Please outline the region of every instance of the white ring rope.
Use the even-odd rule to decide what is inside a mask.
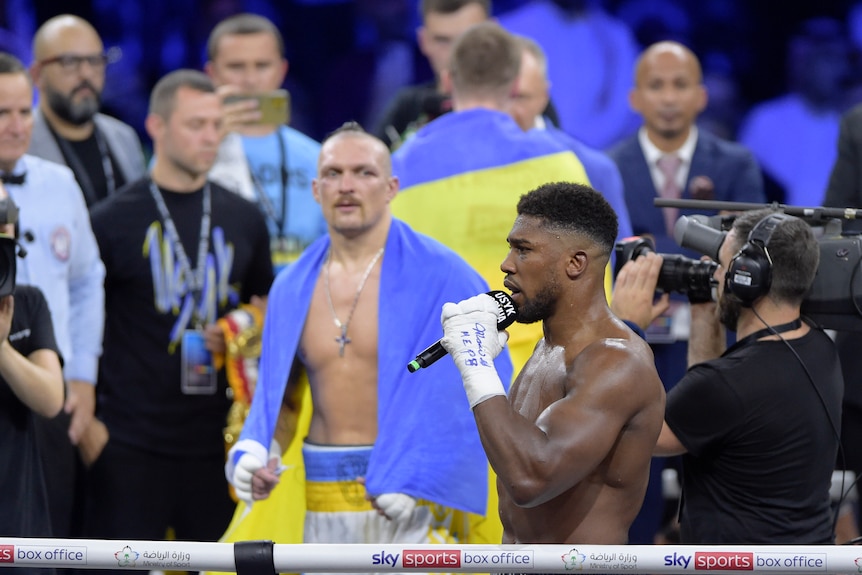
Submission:
[[[674,545],[660,546],[638,545],[425,545],[363,544],[275,544],[272,548],[272,565],[278,573],[317,572],[384,572],[591,573],[671,574],[712,571],[853,574],[862,573],[862,548],[851,546],[694,546]],[[233,543],[66,539],[0,538],[0,567],[65,567],[95,569],[172,570],[237,572]]]

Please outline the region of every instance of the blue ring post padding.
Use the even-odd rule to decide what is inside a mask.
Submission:
[[[273,551],[274,545],[273,541],[261,540],[256,541],[244,541],[234,543],[234,551],[236,571],[237,575],[277,575],[274,565]]]

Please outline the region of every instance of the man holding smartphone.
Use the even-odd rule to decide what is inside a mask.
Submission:
[[[289,65],[284,56],[284,41],[277,27],[265,17],[251,14],[239,14],[223,20],[211,32],[207,45],[208,60],[204,68],[224,97],[224,125],[226,134],[210,176],[212,180],[257,203],[265,216],[270,234],[274,270],[278,272],[296,259],[306,246],[326,231],[326,225],[319,205],[313,200],[311,182],[315,175],[320,144],[287,125],[289,99],[286,91],[281,89]]]

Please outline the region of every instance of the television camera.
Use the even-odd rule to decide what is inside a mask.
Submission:
[[[697,200],[674,200],[657,198],[654,202],[657,207],[673,207],[689,210],[740,212],[754,209],[771,208],[801,218],[811,226],[820,247],[820,261],[814,281],[801,306],[801,312],[812,323],[822,328],[840,331],[862,331],[862,278],[859,273],[862,262],[862,235],[858,232],[844,230],[843,220],[862,220],[862,211],[853,208],[797,207],[780,204],[759,204]],[[718,265],[718,252],[736,216],[730,215],[683,215],[676,221],[673,238],[680,246],[708,256],[712,261],[694,259],[678,254],[661,254],[663,261],[657,287],[660,291],[686,294],[692,303],[712,301],[715,284],[713,275]],[[652,242],[648,237],[635,236],[615,244],[616,272],[628,261],[649,251],[656,251]]]

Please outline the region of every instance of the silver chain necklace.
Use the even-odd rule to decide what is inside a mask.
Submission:
[[[340,357],[344,357],[345,346],[351,342],[351,339],[347,337],[347,331],[353,315],[356,309],[360,295],[373,268],[383,253],[384,249],[383,246],[376,254],[367,267],[360,282],[346,321],[342,323],[336,314],[333,303],[329,283],[329,270],[331,263],[331,249],[327,255],[327,260],[324,272],[324,279],[326,294],[335,325],[341,332],[339,337],[334,338],[340,347],[339,352]]]

